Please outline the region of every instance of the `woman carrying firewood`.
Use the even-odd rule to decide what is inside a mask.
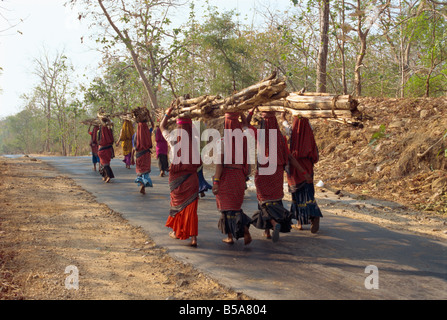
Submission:
[[[235,139],[228,134],[235,130],[242,130],[245,125],[246,128],[246,119],[243,114],[235,113],[225,113],[225,131],[223,151],[221,164],[216,164],[216,171],[213,180],[213,185],[212,190],[216,197],[217,208],[221,213],[221,217],[218,223],[218,226],[222,233],[227,234],[227,238],[222,241],[229,244],[234,244],[234,237],[237,240],[242,237],[244,238],[244,244],[248,245],[252,240],[249,230],[249,227],[252,221],[243,211],[241,207],[243,202],[246,186],[246,178],[249,174],[249,168],[247,156],[247,144],[244,140],[243,147],[237,146],[234,140],[231,144],[227,138]],[[236,148],[243,153],[242,157],[243,159],[242,163],[236,163]],[[239,120],[240,115],[242,119],[242,124]],[[230,144],[233,149],[228,148]]]
[[[114,176],[113,172],[110,166],[111,159],[115,158],[114,157],[114,150],[113,148],[114,138],[112,129],[109,126],[109,122],[110,120],[106,118],[102,118],[100,127],[99,148],[98,155],[100,159],[100,172],[105,182],[109,183]]]
[[[160,172],[160,177],[164,177],[169,170],[168,155],[168,144],[163,135],[160,128],[159,129],[159,125],[157,125],[155,136],[156,142],[156,155],[158,160],[158,164]]]
[[[254,130],[255,137],[258,141],[258,152],[263,152],[268,161],[264,164],[257,163],[257,168],[254,181],[255,183],[258,202],[258,211],[252,216],[253,224],[256,228],[264,230],[264,236],[274,242],[278,242],[280,232],[286,233],[290,232],[292,223],[292,216],[289,210],[285,209],[282,202],[284,195],[284,171],[289,162],[288,157],[289,154],[285,138],[280,131],[276,117],[275,112],[261,112],[261,119],[259,129],[265,131],[260,131],[252,126],[249,127]],[[276,134],[276,145],[270,145],[270,134]],[[247,115],[247,121],[249,125],[250,123],[255,108]],[[262,146],[259,140],[260,134],[264,134],[265,140]],[[262,169],[268,169],[273,172],[263,172]],[[271,229],[273,229],[273,235],[269,234]]]
[[[101,162],[100,161],[98,154],[98,132],[100,128],[98,125],[93,125],[93,129],[94,130],[90,131],[91,126],[90,124],[88,131],[91,136],[90,142],[89,144],[91,148],[92,156],[93,170],[96,171],[96,164]]]
[[[117,147],[120,141],[121,143],[124,157],[123,161],[125,164],[127,169],[130,169],[131,164],[132,150],[132,137],[134,133],[134,129],[132,124],[130,120],[124,120],[119,139],[116,143]]]
[[[282,119],[286,132],[290,137],[290,151],[291,155],[289,157],[291,164],[298,163],[299,167],[292,165],[288,177],[289,190],[292,195],[292,200],[291,211],[297,221],[296,228],[302,230],[303,225],[311,224],[311,232],[316,233],[319,229],[320,220],[322,214],[315,200],[315,191],[313,182],[314,166],[319,159],[318,149],[315,140],[313,132],[308,119],[300,116],[294,116],[291,128],[283,112]]]
[[[198,207],[199,181],[197,171],[201,164],[199,151],[194,141],[198,136],[195,132],[190,118],[183,117],[177,119],[177,142],[176,146],[180,143],[180,148],[172,160],[169,168],[170,208],[170,212],[165,226],[173,230],[168,234],[175,239],[185,240],[191,238],[190,246],[197,247],[198,225],[198,217],[197,213]],[[174,146],[167,128],[168,120],[174,107],[170,107],[167,111],[160,125],[161,132],[173,149]],[[195,157],[199,161],[193,161]]]
[[[135,144],[136,169],[137,177],[135,181],[140,187],[140,193],[145,194],[145,187],[153,187],[152,181],[150,177],[151,167],[151,156],[152,140],[151,136],[154,128],[154,123],[148,112],[147,114],[151,123],[151,128],[149,128],[147,123],[149,119],[145,118],[141,119],[137,119],[138,124],[134,142]]]

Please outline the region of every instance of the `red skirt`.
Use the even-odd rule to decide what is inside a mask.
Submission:
[[[257,198],[260,203],[282,200],[284,196],[284,171],[283,166],[277,166],[276,172],[271,175],[260,175],[256,172],[254,180],[257,192]]]
[[[136,172],[137,174],[141,174],[149,172],[151,172],[151,154],[152,153],[148,152],[143,155],[137,158],[136,159]]]
[[[246,176],[244,171],[242,168],[238,168],[224,167],[222,174],[220,178],[218,195],[217,193],[216,198],[217,207],[219,211],[237,211],[241,210],[244,198],[246,186]]]
[[[176,214],[175,217],[169,216],[165,226],[170,228],[174,231],[177,238],[183,240],[185,240],[193,236],[198,236],[198,217],[197,213],[198,207],[198,198],[190,204],[181,211]]]
[[[98,153],[98,157],[99,155],[101,165],[105,166],[106,165],[110,165],[111,159],[113,158],[114,154],[113,148],[112,146],[106,147],[104,150],[104,147],[100,146]]]

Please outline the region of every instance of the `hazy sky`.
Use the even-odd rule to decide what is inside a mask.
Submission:
[[[23,109],[23,102],[19,96],[25,93],[30,93],[32,88],[38,81],[33,72],[34,67],[33,60],[42,56],[45,49],[51,57],[58,51],[64,51],[76,69],[76,73],[72,77],[80,77],[84,74],[93,76],[101,56],[94,48],[95,43],[90,40],[88,36],[92,32],[87,29],[87,24],[80,23],[77,19],[77,12],[63,6],[64,0],[5,0],[0,3],[0,65],[3,69],[0,79],[0,118],[17,113]],[[253,7],[269,3],[275,8],[284,10],[290,6],[291,0],[209,0],[210,4],[223,10],[236,9],[244,16],[246,15],[251,19],[254,13]],[[197,10],[204,1],[195,1]],[[20,19],[24,21],[9,29],[11,25],[18,23]],[[80,38],[84,37],[82,44]]]

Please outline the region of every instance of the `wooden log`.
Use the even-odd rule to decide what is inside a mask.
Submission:
[[[348,110],[354,110],[357,106],[350,95],[343,95],[339,96],[335,95],[327,95],[323,96],[319,95],[315,96],[311,96],[307,95],[305,96],[293,93],[292,93],[284,99],[291,103],[291,107],[296,109],[327,110],[337,109]]]
[[[195,98],[190,98],[186,99],[182,97],[176,99],[170,105],[175,107],[171,115],[174,117],[184,117],[210,119],[223,117],[226,112],[243,112],[258,106],[261,106],[259,110],[271,110],[284,112],[284,110],[288,110],[292,115],[300,115],[312,118],[352,118],[357,111],[358,102],[349,95],[338,95],[327,93],[306,93],[294,92],[290,93],[286,91],[286,83],[274,75],[271,76],[228,97],[224,98],[217,96],[208,96],[206,95]]]
[[[260,112],[264,111],[287,112],[295,116],[301,116],[309,118],[342,118],[346,119],[348,118],[352,118],[353,116],[352,112],[349,110],[298,110],[280,106],[261,106],[257,108]]]
[[[94,118],[92,119],[86,119],[80,122],[82,124],[92,126],[100,126],[101,123],[100,122],[98,118]]]

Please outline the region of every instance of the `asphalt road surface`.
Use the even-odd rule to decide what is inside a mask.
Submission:
[[[120,157],[113,159],[111,165],[116,178],[109,184],[103,182],[100,175],[92,170],[91,157],[39,157],[73,180],[79,185],[94,195],[98,201],[107,205],[113,210],[118,212],[133,225],[143,227],[159,247],[165,247],[172,256],[191,265],[229,287],[257,299],[264,300],[348,300],[447,299],[447,243],[407,233],[397,232],[372,224],[331,214],[324,211],[319,233],[311,234],[309,230],[300,231],[294,230],[281,236],[277,244],[263,238],[263,231],[250,227],[253,242],[246,247],[241,238],[232,246],[221,242],[225,235],[221,234],[217,227],[219,216],[216,206],[215,198],[210,191],[199,202],[199,232],[197,248],[188,247],[189,241],[174,240],[168,236],[169,229],[165,225],[169,210],[169,198],[168,177],[160,178],[157,162],[153,160],[151,177],[155,187],[146,189],[146,195],[140,194],[135,179],[135,169],[126,169]],[[256,197],[253,192],[247,191],[242,210],[251,216],[257,208]],[[205,178],[211,182],[211,172],[205,172]],[[291,203],[285,202],[287,208]]]

